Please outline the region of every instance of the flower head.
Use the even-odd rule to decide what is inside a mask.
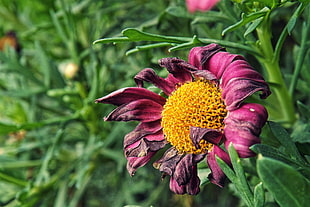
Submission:
[[[186,0],[186,4],[189,12],[193,12],[192,13],[198,10],[201,11],[207,11],[209,10],[219,2],[219,0]]]
[[[147,68],[138,73],[134,78],[137,87],[123,88],[96,100],[96,102],[116,105],[118,107],[106,117],[104,121],[139,121],[138,126],[124,138],[124,152],[127,159],[127,169],[132,176],[137,169],[149,162],[156,152],[168,144],[171,146],[160,159],[152,165],[163,173],[163,177],[170,176],[170,189],[179,194],[197,194],[200,190],[199,186],[200,182],[197,172],[197,164],[206,157],[207,162],[211,172],[208,178],[213,183],[219,186],[224,186],[225,176],[216,161],[215,154],[230,165],[230,160],[228,154],[220,145],[226,149],[231,142],[241,158],[245,158],[256,155],[248,148],[252,145],[260,142],[259,137],[261,130],[267,119],[267,111],[263,106],[255,103],[245,103],[244,100],[255,92],[260,91],[261,98],[266,98],[270,93],[269,87],[260,74],[252,69],[242,56],[231,54],[227,52],[221,47],[213,43],[204,47],[196,47],[191,50],[189,56],[189,62],[176,58],[164,58],[159,61],[160,66],[165,67],[170,74],[165,78],[159,77],[153,69]],[[163,91],[167,97],[167,99],[142,87],[144,82],[151,83]]]

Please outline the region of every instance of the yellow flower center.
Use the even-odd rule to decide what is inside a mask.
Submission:
[[[190,128],[195,127],[217,129],[222,130],[224,126],[223,121],[227,114],[226,106],[221,98],[221,90],[213,83],[203,79],[199,80],[185,83],[178,88],[169,96],[162,112],[162,120],[161,124],[163,128],[163,132],[167,141],[177,149],[179,153],[185,153],[198,154],[205,153],[212,148],[213,144],[212,144],[202,139],[199,144],[200,148],[196,148],[190,138]]]

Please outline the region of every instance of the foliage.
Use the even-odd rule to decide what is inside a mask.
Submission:
[[[0,0],[0,35],[4,36],[7,31],[15,30],[22,48],[19,53],[9,46],[0,52],[0,91],[1,95],[0,128],[0,206],[137,206],[279,206],[306,206],[308,199],[310,172],[309,165],[310,103],[309,92],[310,71],[309,49],[310,43],[310,9],[308,1],[267,0],[220,1],[215,8],[207,12],[188,13],[184,0],[135,0],[131,1],[113,0],[97,1],[93,0],[19,1]],[[262,133],[262,144],[252,146],[252,150],[260,155],[256,158],[240,160],[232,147],[229,151],[234,168],[229,167],[219,159],[219,163],[231,182],[221,190],[207,181],[208,170],[203,162],[198,170],[202,181],[202,192],[196,197],[175,195],[170,192],[167,180],[160,180],[160,174],[149,165],[140,169],[134,177],[130,177],[126,170],[126,161],[123,155],[122,142],[124,135],[133,129],[135,123],[119,123],[103,122],[102,117],[114,108],[107,105],[95,105],[94,100],[117,89],[134,85],[133,76],[145,67],[152,67],[159,70],[158,59],[169,56],[178,56],[186,59],[189,48],[210,43],[218,43],[230,51],[244,55],[254,68],[261,72],[270,84],[273,95],[262,103],[268,108],[269,120]]]

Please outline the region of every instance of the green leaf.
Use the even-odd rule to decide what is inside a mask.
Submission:
[[[265,197],[264,190],[262,182],[261,182],[255,186],[254,191],[254,206],[257,207],[264,207],[265,199]]]
[[[222,35],[224,36],[227,32],[230,32],[239,28],[243,26],[260,18],[265,16],[269,10],[270,9],[265,8],[257,12],[247,15],[244,13],[242,13],[241,20],[238,22],[228,27],[222,31]],[[254,27],[253,30],[255,29]],[[258,26],[257,24],[256,26]]]
[[[298,165],[295,160],[290,159],[289,157],[278,149],[274,147],[268,145],[262,144],[256,144],[252,146],[249,148],[255,152],[255,153],[259,154],[259,153],[266,157],[272,158],[286,163],[292,165]]]
[[[288,154],[294,159],[300,162],[303,162],[303,159],[298,151],[298,150],[295,144],[292,140],[290,136],[284,128],[280,125],[274,122],[269,121],[268,123],[271,130],[274,135],[281,144],[287,151]]]
[[[264,185],[271,193],[275,199],[281,207],[305,207],[309,204],[310,200],[309,194],[310,190],[310,183],[296,170],[292,167],[279,161],[272,159],[260,156],[257,162],[257,166],[258,174]]]

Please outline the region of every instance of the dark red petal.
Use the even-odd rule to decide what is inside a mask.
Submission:
[[[145,99],[140,99],[140,100],[129,102],[131,103],[121,105],[109,114],[104,120],[107,121],[133,121],[150,122],[158,120],[162,119],[161,118],[161,113],[163,109],[162,105],[159,104],[151,100]]]
[[[173,147],[172,147],[168,149],[164,154],[158,161],[154,162],[153,166],[157,169],[158,169],[162,172],[171,176],[172,176],[175,170],[175,168],[178,162],[182,159],[183,155],[178,153],[178,151]]]
[[[270,90],[268,85],[260,74],[253,69],[244,59],[240,59],[238,60],[234,60],[231,64],[227,65],[226,69],[222,75],[220,87],[222,88],[222,97],[225,101],[226,107],[227,105],[227,110],[233,110],[239,107],[240,104],[249,96],[256,92],[262,91],[261,98],[265,98],[271,94]]]
[[[231,166],[231,162],[229,156],[226,152],[216,145],[214,145],[212,150],[208,153],[207,158],[207,162],[211,172],[208,177],[211,183],[213,183],[221,187],[223,187],[225,183],[226,177],[224,173],[219,166],[216,160],[215,154],[216,155],[220,158],[226,163]]]
[[[222,98],[225,102],[226,106],[226,109],[230,111],[239,108],[241,103],[248,97],[256,92],[261,91],[263,91],[263,95],[260,97],[267,97],[270,93],[269,88],[267,84],[252,80],[253,79],[239,79],[235,78],[237,79],[232,79],[225,87],[222,91]]]
[[[170,190],[177,194],[182,195],[186,193],[186,186],[182,185],[180,185],[176,182],[177,181],[172,178],[174,177],[171,177],[170,180]]]
[[[165,94],[169,95],[175,90],[177,83],[178,85],[178,80],[175,78],[174,78],[170,73],[166,79],[162,78],[157,75],[153,69],[147,68],[138,73],[134,78],[135,81],[138,87],[143,87],[143,82],[147,82],[151,83],[155,86],[162,90]]]
[[[205,154],[201,154],[197,155],[193,154],[186,154],[177,164],[174,170],[173,177],[178,183],[179,185],[183,185],[187,184],[192,177],[193,175],[192,171],[193,166],[196,166],[198,162],[200,162],[205,156]]]
[[[127,170],[132,177],[138,168],[143,166],[149,162],[151,158],[155,155],[156,152],[150,152],[146,155],[141,157],[127,157]]]
[[[262,105],[254,103],[245,103],[240,106],[240,108],[233,111],[230,111],[224,121],[225,125],[224,130],[225,138],[226,136],[225,146],[228,147],[229,143],[232,143],[241,158],[254,156],[255,154],[248,148],[251,146],[260,142],[258,137],[260,133],[262,128],[267,120],[268,114],[266,110]]]
[[[129,103],[136,100],[143,99],[148,99],[152,100],[157,103],[164,105],[166,101],[166,99],[153,92],[146,89],[145,88],[129,87],[130,88],[125,88],[115,91],[108,95],[103,97],[96,100],[96,103],[101,103],[112,104],[118,106]]]
[[[185,61],[181,59],[177,58],[173,57],[175,58],[164,58],[160,60],[159,61],[159,65],[166,68],[170,74],[172,74],[174,78],[178,79],[178,83],[184,83],[192,80],[191,71],[195,71],[198,69]]]
[[[133,143],[148,135],[152,135],[160,131],[163,137],[163,135],[161,131],[162,128],[160,122],[162,121],[158,120],[157,121],[151,122],[140,122],[136,128],[131,132],[126,135],[124,139],[124,148]],[[152,140],[154,140],[153,138]]]
[[[196,67],[200,70],[209,70],[210,68],[208,62],[209,60],[212,56],[220,51],[226,50],[220,46],[216,44],[209,44],[209,45],[202,47],[196,47],[192,48],[189,54],[188,59],[190,64]],[[211,72],[216,75],[212,70]]]
[[[170,189],[177,194],[184,194],[186,193],[190,195],[197,195],[200,191],[200,186],[199,188],[200,182],[200,180],[197,174],[197,166],[192,166],[191,171],[191,175],[192,175],[188,183],[181,185],[172,177],[170,179]]]
[[[203,139],[213,144],[218,144],[221,140],[223,135],[219,130],[213,129],[204,128],[196,127],[191,127],[190,130],[190,137],[195,147],[198,149],[200,148],[200,141]]]

